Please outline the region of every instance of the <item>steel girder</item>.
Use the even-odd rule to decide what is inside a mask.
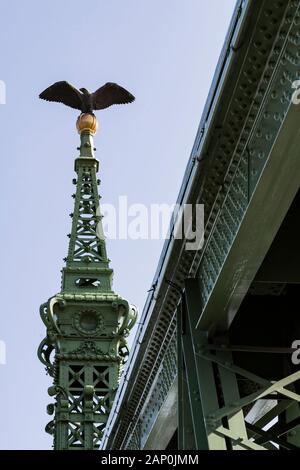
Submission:
[[[197,279],[190,279],[186,281],[181,303],[178,309],[178,384],[178,443],[179,449],[218,450],[264,450],[282,448],[287,450],[300,449],[300,443],[299,435],[295,431],[300,425],[300,395],[293,390],[293,386],[300,377],[300,370],[294,373],[275,381],[268,380],[242,368],[235,364],[231,352],[231,346],[215,347],[206,333],[195,328],[198,316],[201,309],[199,290],[199,283]],[[245,408],[254,405],[257,401],[270,398],[274,401],[275,405],[254,423],[249,422],[245,417]],[[251,382],[257,390],[241,398],[238,383],[241,378]],[[264,428],[271,424],[267,432]],[[288,439],[282,438],[289,433]],[[258,353],[252,350],[253,355]],[[289,434],[294,431],[294,435]]]

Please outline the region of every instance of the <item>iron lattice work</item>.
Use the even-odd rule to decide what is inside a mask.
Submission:
[[[91,258],[91,261],[99,263],[107,260],[105,244],[100,222],[101,218],[97,192],[97,184],[94,171],[92,167],[85,166],[79,168],[78,172],[77,193],[75,197],[76,203],[73,225],[72,238],[72,242],[70,246],[68,257],[69,262],[75,261],[77,262],[84,261],[87,257]]]
[[[166,246],[159,263],[160,268],[153,282],[154,289],[149,295],[137,334],[142,347],[135,356],[118,402],[118,410],[124,404],[122,415],[115,418],[105,430],[104,449],[135,449],[147,444],[161,424],[161,431],[156,434],[156,442],[167,434],[171,441],[170,420],[160,418],[156,398],[158,379],[157,362],[162,363],[172,347],[165,342],[166,332],[161,338],[161,324],[170,323],[172,315],[177,311],[177,333],[178,367],[177,375],[178,385],[178,449],[291,449],[300,443],[299,422],[299,371],[292,373],[282,359],[286,357],[289,365],[290,343],[279,343],[276,334],[295,334],[289,315],[290,307],[284,309],[277,329],[274,319],[274,308],[259,308],[261,301],[251,310],[261,312],[259,321],[254,321],[252,312],[245,316],[239,308],[248,288],[251,293],[256,273],[279,227],[280,222],[299,185],[298,133],[299,107],[292,104],[293,84],[299,77],[299,36],[300,0],[252,2],[239,1],[225,45],[186,171],[179,197],[181,203],[200,203],[205,205],[205,242],[201,251],[193,252],[183,249],[184,243]],[[228,330],[236,313],[246,318],[234,340]],[[147,426],[130,426],[133,417],[139,423],[147,418]],[[268,329],[261,328],[262,318],[269,318]],[[152,317],[149,329],[144,328],[143,319]],[[172,385],[164,393],[165,403],[169,399]],[[198,286],[187,285],[186,281],[196,278]],[[287,205],[279,215],[280,198]],[[274,369],[282,361],[285,366],[275,374]],[[194,320],[189,326],[189,309],[193,312]],[[265,338],[257,336],[259,330],[266,331]],[[139,404],[149,402],[149,412]],[[270,348],[260,348],[268,339]],[[271,282],[270,287],[278,293],[278,287]],[[242,332],[249,334],[242,344]],[[254,413],[252,409],[260,411],[257,421]],[[194,300],[198,301],[195,308],[189,304]],[[269,425],[274,424],[266,433],[265,427]],[[267,296],[272,297],[275,292],[267,292]],[[244,364],[241,356],[248,355]]]
[[[47,412],[54,415],[53,419],[46,427],[46,431],[54,435],[54,448],[60,450],[98,449],[99,445],[112,404],[124,363],[128,355],[126,338],[136,319],[137,310],[112,291],[112,271],[109,266],[102,226],[99,202],[97,172],[99,164],[94,155],[92,132],[85,129],[81,134],[80,156],[75,160],[75,170],[78,178],[72,181],[76,186],[74,213],[72,215],[72,228],[66,265],[63,269],[61,291],[41,306],[40,313],[47,330],[46,338],[41,342],[38,352],[38,356],[53,380],[53,385],[48,390],[49,396],[55,396],[55,402],[48,405]]]

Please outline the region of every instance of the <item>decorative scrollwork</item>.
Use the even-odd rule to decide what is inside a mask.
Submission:
[[[118,350],[118,354],[121,359],[121,364],[123,364],[123,365],[127,362],[129,354],[129,350],[128,346],[126,342],[126,340],[121,340],[119,344]]]
[[[96,347],[95,342],[91,341],[85,341],[81,346],[76,349],[77,350],[72,351],[72,353],[88,355],[93,354],[97,355],[101,355],[104,354],[103,350],[99,348]]]
[[[50,341],[48,337],[47,337],[42,340],[38,349],[38,357],[41,362],[46,366],[46,369],[50,376],[53,376],[54,368],[54,364],[50,359],[51,354],[54,350],[55,348],[51,342]]]
[[[54,433],[55,427],[55,423],[53,419],[52,421],[51,421],[45,426],[45,430],[48,434],[53,435]]]
[[[52,402],[51,404],[48,404],[46,410],[47,410],[47,414],[52,415],[53,415],[55,410],[55,406]]]
[[[39,312],[40,312],[40,316],[43,322],[48,329],[50,327],[50,323],[48,319],[47,310],[47,303],[43,303],[40,307]]]
[[[133,327],[137,319],[138,311],[136,307],[132,305],[128,305],[124,300],[124,304],[119,305],[120,321],[120,326],[118,331],[118,335],[128,336],[130,331]]]

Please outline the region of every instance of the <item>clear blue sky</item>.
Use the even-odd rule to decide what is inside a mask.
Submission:
[[[0,129],[1,187],[0,210],[2,222],[1,239],[1,288],[0,339],[7,343],[7,365],[0,365],[0,449],[49,449],[53,439],[43,431],[50,418],[44,409],[51,401],[46,389],[51,383],[36,356],[36,350],[46,331],[39,317],[39,305],[60,290],[60,272],[67,249],[71,220],[68,216],[73,207],[73,163],[79,139],[75,129],[76,111],[58,104],[50,104],[37,99],[38,93],[55,81],[66,79],[77,86],[93,90],[107,81],[114,81],[128,88],[136,97],[136,102],[129,106],[111,108],[99,114],[100,130],[96,137],[97,155],[101,163],[101,193],[103,202],[116,203],[119,195],[127,195],[130,203],[173,203],[176,199],[218,58],[236,0],[92,0],[85,2],[75,0],[11,1],[1,2],[0,56],[1,60],[0,79],[7,83],[7,105],[0,105]],[[163,241],[136,241],[118,240],[108,242],[108,251],[115,274],[114,290],[142,309],[159,257]]]

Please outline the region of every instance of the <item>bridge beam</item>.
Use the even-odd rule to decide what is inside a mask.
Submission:
[[[208,339],[208,333],[195,328],[200,309],[199,283],[197,279],[188,279],[185,283],[185,288],[177,314],[178,330],[178,449],[215,450],[263,450],[281,448],[289,450],[295,449],[299,442],[300,418],[300,396],[295,390],[294,385],[300,378],[300,371],[295,372],[276,381],[271,381],[240,367],[234,363],[230,344],[222,350]],[[260,400],[271,400],[276,404],[253,424],[249,418],[245,420],[245,414]],[[241,396],[238,378],[251,385],[252,392]],[[267,432],[264,427],[271,424]],[[252,354],[258,354],[253,350]]]
[[[179,449],[191,448],[186,446],[188,441],[189,446],[194,444],[193,448],[198,450],[213,449],[228,449],[228,439],[220,432],[216,432],[223,427],[224,421],[230,431],[248,439],[242,410],[237,411],[225,420],[220,419],[217,424],[212,420],[214,411],[218,409],[223,400],[224,405],[240,398],[235,374],[227,370],[221,370],[218,378],[219,384],[216,379],[216,371],[213,362],[203,359],[198,352],[207,342],[207,335],[195,328],[201,306],[199,302],[199,285],[196,279],[188,279],[185,283],[185,290],[180,307],[178,309],[178,360],[179,364],[178,415],[178,421]],[[232,449],[241,449],[239,445],[233,444]],[[230,353],[225,353],[226,360],[230,359]],[[193,441],[191,441],[191,427],[192,429]],[[225,354],[217,352],[220,357]]]

